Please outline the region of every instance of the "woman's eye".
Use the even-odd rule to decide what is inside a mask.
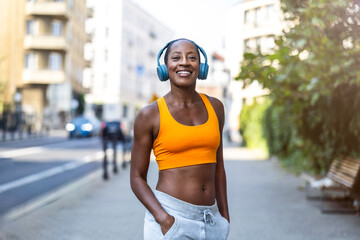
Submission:
[[[174,60],[178,60],[180,58],[177,56],[171,58]]]

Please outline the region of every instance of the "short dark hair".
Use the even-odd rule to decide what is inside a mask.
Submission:
[[[174,40],[169,43],[164,55],[164,61],[167,66],[168,58],[168,56],[171,50],[172,45],[176,42],[179,41],[184,40],[190,42],[195,46],[197,50],[197,54],[199,58],[199,63],[200,61],[200,54],[197,44],[196,44],[191,40],[185,38],[182,38]]]

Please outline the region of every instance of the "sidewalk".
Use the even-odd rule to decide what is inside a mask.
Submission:
[[[228,192],[231,220],[231,228],[229,240],[236,240],[240,239],[251,240],[350,240],[360,239],[360,217],[353,215],[325,215],[320,212],[320,202],[306,200],[304,192],[299,190],[303,183],[300,179],[281,170],[275,160],[264,161],[260,153],[236,147],[225,147],[224,152],[228,183]],[[94,173],[84,181],[69,190],[62,193],[62,197],[34,211],[10,222],[3,223],[0,227],[0,240],[133,240],[142,240],[144,208],[132,193],[129,184],[129,167],[125,170],[121,169],[119,175],[113,176],[106,182],[102,181],[100,171]],[[157,175],[157,168],[156,163],[152,162],[149,169],[149,183],[151,187],[155,186]]]

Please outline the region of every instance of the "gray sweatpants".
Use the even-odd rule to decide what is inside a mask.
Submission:
[[[190,239],[197,240],[226,240],[229,233],[229,223],[225,218],[221,216],[216,203],[211,206],[202,206],[191,204],[173,197],[165,193],[155,190],[155,195],[162,206],[170,215],[174,216],[175,220],[174,224],[165,235],[162,234],[160,225],[155,220],[151,213],[146,210],[144,225],[144,240],[159,240],[163,239],[178,240]]]

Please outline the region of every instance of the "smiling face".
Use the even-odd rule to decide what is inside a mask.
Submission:
[[[180,40],[175,42],[171,45],[166,63],[171,83],[179,87],[186,87],[194,85],[195,86],[198,75],[199,74],[200,58],[197,46],[190,41],[186,40]]]

